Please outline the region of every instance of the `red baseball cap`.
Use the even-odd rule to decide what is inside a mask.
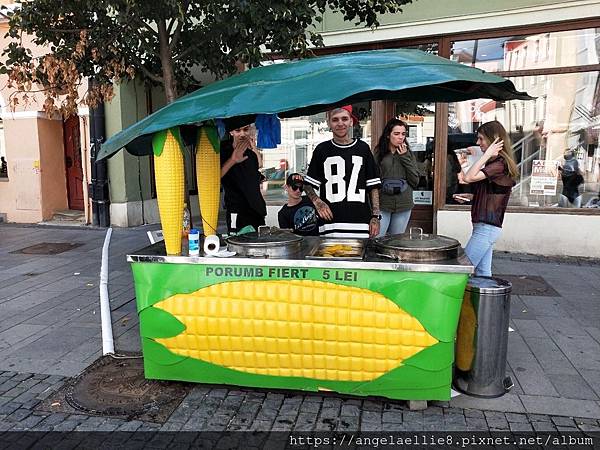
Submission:
[[[329,111],[329,116],[333,112],[339,109],[343,109],[349,113],[353,121],[353,125],[356,125],[359,121],[358,117],[357,116],[353,114],[353,110],[352,105],[346,105],[338,108],[335,108]]]

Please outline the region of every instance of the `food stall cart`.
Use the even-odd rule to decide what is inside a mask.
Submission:
[[[143,345],[145,374],[150,378],[239,385],[309,390],[325,390],[358,395],[375,395],[408,400],[449,400],[456,328],[467,278],[473,268],[465,257],[459,255],[459,243],[451,239],[426,235],[395,237],[392,243],[384,238],[372,242],[297,236],[278,231],[262,236],[246,235],[230,238],[230,246],[240,251],[231,258],[165,256],[164,247],[158,244],[128,257],[134,274]],[[414,262],[401,261],[397,256],[400,251],[415,253]]]
[[[516,90],[510,81],[415,50],[382,50],[329,56],[257,68],[211,85],[178,100],[108,140],[99,157],[109,156],[123,147],[136,154],[148,153],[150,139],[156,164],[157,193],[165,241],[129,256],[134,277],[146,378],[308,390],[327,390],[358,395],[376,395],[405,400],[449,400],[456,329],[464,290],[473,267],[461,253],[460,245],[453,239],[417,233],[351,242],[313,237],[302,237],[268,227],[256,233],[228,238],[227,245],[236,255],[225,259],[214,255],[220,244],[213,231],[217,226],[219,180],[217,119],[272,114],[287,117],[310,114],[360,100],[456,101],[482,97],[499,99],[530,98]],[[183,164],[180,152],[182,125],[195,127],[197,178],[205,239],[203,256],[191,257],[181,253],[181,221],[183,205]]]

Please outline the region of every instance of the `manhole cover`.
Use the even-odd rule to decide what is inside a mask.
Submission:
[[[46,411],[71,413],[84,412],[89,414],[164,423],[191,389],[193,384],[166,381],[148,380],[144,379],[143,364],[143,359],[134,357],[127,359],[116,359],[106,355],[95,362],[80,375],[65,385],[56,395],[42,403],[39,409]]]
[[[525,275],[497,275],[498,278],[504,279],[512,283],[512,294],[516,295],[533,296],[539,296],[560,297],[561,295],[544,280],[541,276]]]
[[[35,245],[24,248],[11,252],[12,253],[30,254],[39,255],[53,255],[62,253],[74,249],[84,244],[78,243],[41,243]]]

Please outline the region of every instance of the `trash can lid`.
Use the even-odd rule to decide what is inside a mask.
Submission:
[[[475,276],[470,278],[466,288],[467,291],[489,294],[498,294],[509,293],[512,289],[512,285],[509,281],[494,277]]]

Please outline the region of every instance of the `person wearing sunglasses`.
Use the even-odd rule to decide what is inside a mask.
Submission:
[[[298,173],[292,173],[287,178],[284,188],[287,194],[288,198],[287,204],[282,207],[278,213],[279,228],[292,229],[295,234],[306,236],[319,236],[318,217],[315,207],[308,197],[302,195],[304,184],[303,176]]]

